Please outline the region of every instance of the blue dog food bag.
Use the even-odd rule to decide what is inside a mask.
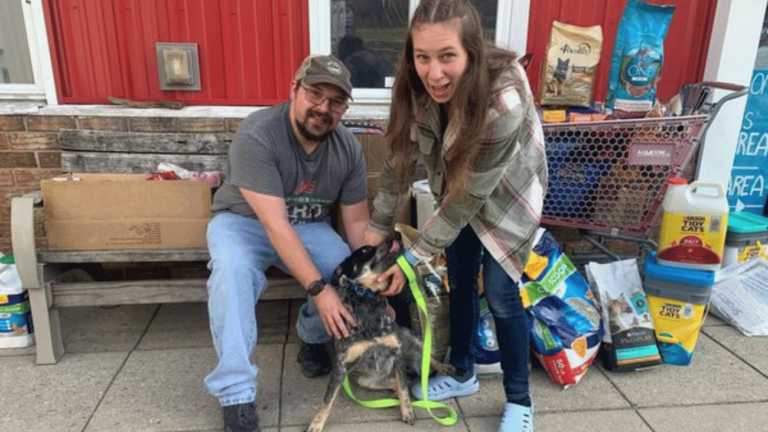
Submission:
[[[655,102],[657,85],[662,76],[664,41],[676,6],[668,5],[661,6],[646,3],[639,0],[628,0],[618,27],[612,59],[606,103],[607,107],[613,110],[615,117],[643,117],[651,110]]]
[[[575,384],[586,374],[588,367],[596,358],[600,345],[603,331],[600,312],[584,278],[577,270],[570,260],[563,252],[561,247],[551,234],[542,228],[526,267],[521,283],[521,297],[528,314],[532,351],[547,371],[552,381],[565,386]]]

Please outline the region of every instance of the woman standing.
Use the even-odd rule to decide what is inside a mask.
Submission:
[[[366,239],[366,244],[379,244],[388,236],[393,225],[400,197],[407,192],[416,161],[421,157],[426,165],[430,187],[439,205],[410,249],[403,254],[412,265],[445,250],[450,291],[451,347],[450,362],[456,369],[456,374],[431,378],[428,385],[429,400],[438,400],[475,393],[479,390],[471,347],[479,312],[476,281],[482,264],[486,296],[495,321],[504,375],[503,382],[507,401],[499,431],[533,431],[532,416],[533,410],[529,390],[529,338],[527,321],[517,286],[528,258],[540,220],[547,179],[543,134],[526,76],[514,53],[495,47],[484,39],[477,10],[466,0],[424,0],[416,10],[409,27],[403,56],[396,74],[387,137],[391,151],[385,161]],[[395,295],[402,290],[405,280],[400,268],[393,266],[380,279],[393,278],[386,295]],[[411,388],[416,398],[422,399],[421,387]]]

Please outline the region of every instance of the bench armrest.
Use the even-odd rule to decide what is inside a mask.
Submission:
[[[11,205],[11,229],[12,245],[17,269],[22,283],[22,287],[26,289],[38,289],[43,285],[39,278],[38,265],[35,243],[34,222],[34,206],[42,203],[41,193],[37,192],[18,197],[13,197]]]

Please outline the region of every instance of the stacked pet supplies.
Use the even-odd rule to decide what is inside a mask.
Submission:
[[[757,214],[742,212],[729,214],[723,257],[723,267],[745,262],[759,257],[768,258],[766,251],[766,244],[768,244],[768,218]]]
[[[722,264],[728,223],[729,209],[724,187],[720,182],[695,182],[688,184],[686,180],[681,178],[672,178],[667,181],[667,189],[662,203],[663,211],[657,257],[660,264],[682,268],[705,270],[719,270]]]
[[[661,355],[664,363],[684,366],[690,363],[700,329],[705,319],[715,278],[715,271],[688,269],[663,265],[657,261],[655,253],[651,252],[646,257],[644,264],[644,288],[648,298],[648,306],[652,318]]]
[[[603,322],[603,338],[600,352],[605,369],[618,372],[632,371],[647,368],[661,364],[661,356],[658,349],[652,320],[636,260],[630,259],[603,264],[591,262],[585,266],[592,293],[599,301]]]
[[[550,232],[540,227],[537,239],[521,281],[520,293],[528,317],[531,336],[531,350],[547,371],[553,382],[566,386],[578,383],[596,357],[600,344],[602,333],[600,312],[585,280],[565,254]]]
[[[0,255],[0,348],[17,348],[31,346],[34,342],[34,331],[32,323],[28,292],[23,289],[15,264],[14,255]]]

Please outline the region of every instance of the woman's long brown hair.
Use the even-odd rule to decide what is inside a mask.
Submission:
[[[451,195],[466,188],[468,175],[478,155],[480,142],[483,136],[493,83],[504,70],[510,68],[511,62],[517,58],[515,53],[498,48],[484,38],[478,11],[466,0],[423,0],[414,13],[407,33],[404,50],[395,78],[387,138],[395,163],[397,179],[401,193],[407,191],[409,184],[412,149],[415,144],[410,138],[411,124],[415,117],[412,97],[417,99],[429,95],[416,71],[414,61],[413,32],[425,24],[446,24],[454,27],[459,33],[461,42],[468,55],[467,67],[449,103],[448,124],[459,124],[457,140],[446,156],[447,194]]]

